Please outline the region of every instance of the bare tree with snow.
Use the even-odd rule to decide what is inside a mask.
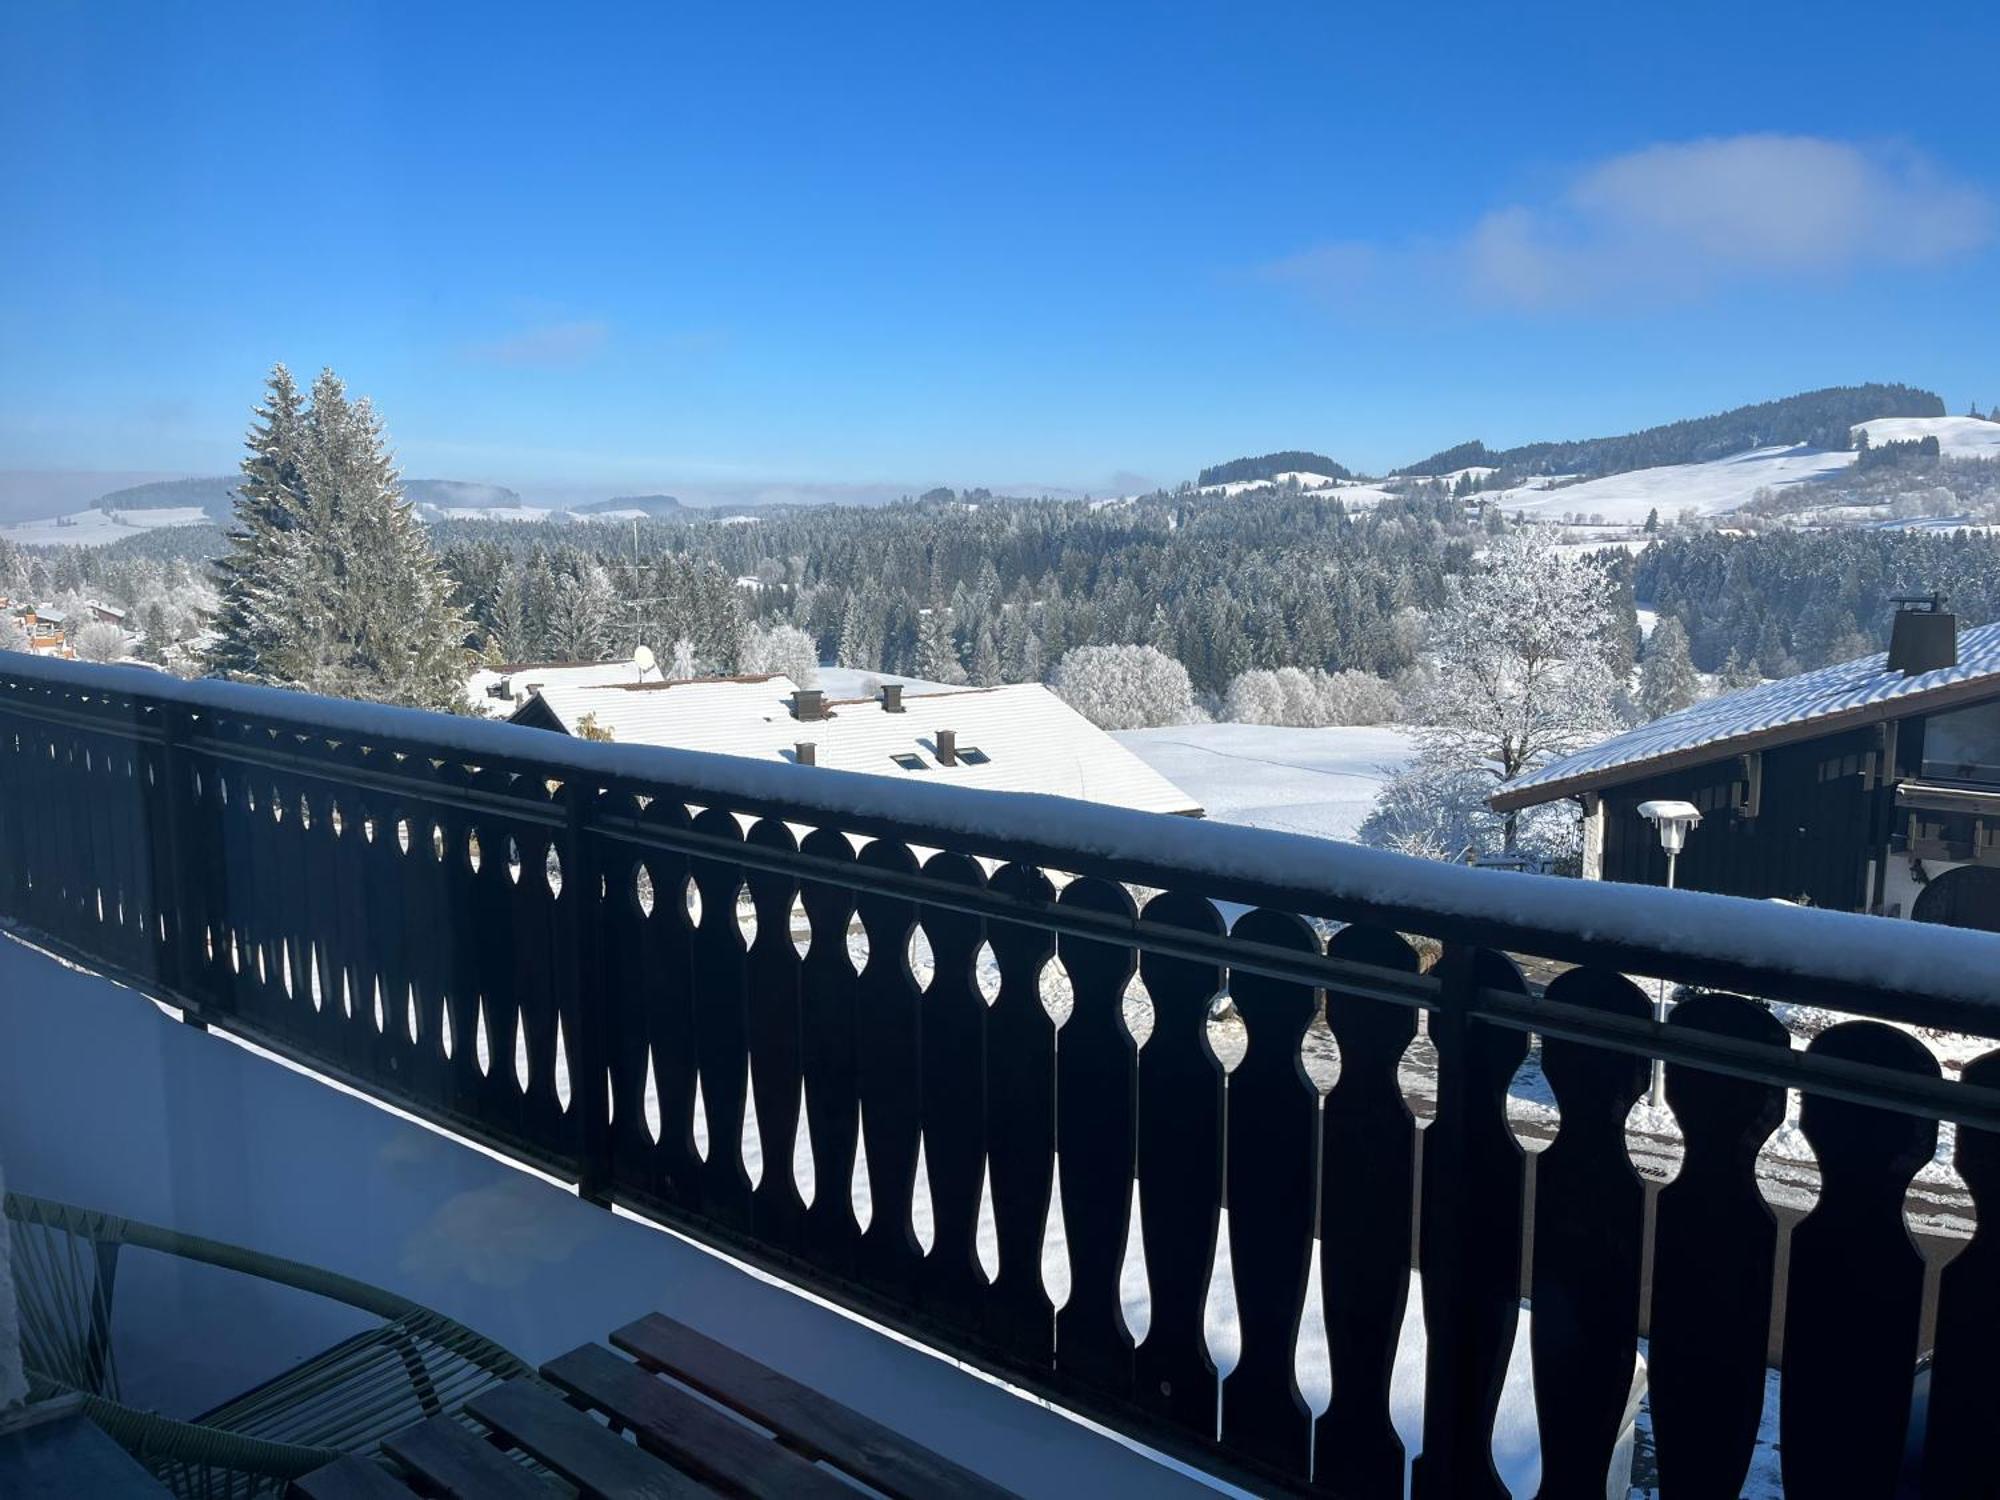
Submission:
[[[1121,645],[1076,648],[1065,655],[1057,665],[1050,684],[1060,697],[1098,727],[1111,730],[1153,727],[1187,722],[1195,711],[1189,674],[1179,662],[1150,646]]]
[[[817,686],[819,670],[817,650],[813,639],[805,630],[789,624],[777,624],[767,627],[753,625],[744,639],[742,669],[749,673],[778,673],[807,689]]]
[[[1596,563],[1561,552],[1546,529],[1527,525],[1501,536],[1473,571],[1451,580],[1446,603],[1429,621],[1429,651],[1434,672],[1417,690],[1413,703],[1421,752],[1408,775],[1481,803],[1499,785],[1536,766],[1594,743],[1617,728],[1615,689],[1604,646],[1611,622],[1611,584]],[[1509,853],[1520,847],[1523,829],[1519,812],[1498,817],[1498,846]],[[1480,809],[1464,808],[1444,822],[1479,832]],[[1535,842],[1568,843],[1566,835],[1537,827]]]
[[[72,644],[78,659],[98,663],[114,662],[127,654],[127,641],[124,631],[114,624],[104,621],[95,621],[83,627],[77,632]]]

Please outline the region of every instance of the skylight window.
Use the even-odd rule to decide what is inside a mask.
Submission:
[[[912,752],[900,752],[892,755],[892,760],[901,768],[908,771],[923,771],[929,768],[928,763],[920,756]]]
[[[978,747],[960,747],[957,752],[957,758],[960,763],[971,765],[983,765],[989,763],[991,758],[988,754]]]

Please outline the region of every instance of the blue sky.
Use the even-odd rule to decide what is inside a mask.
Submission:
[[[783,480],[839,485],[1046,484],[1105,490],[1245,453],[1301,445],[1381,468],[1475,435],[1499,443],[1615,431],[1825,384],[1884,378],[1932,386],[1954,407],[2000,404],[2000,165],[1992,151],[1991,70],[2000,17],[1968,5],[1887,17],[1879,6],[830,5],[472,6],[147,6],[136,3],[0,9],[0,468],[225,470],[268,365],[333,366],[382,407],[407,472],[538,486],[712,490]]]

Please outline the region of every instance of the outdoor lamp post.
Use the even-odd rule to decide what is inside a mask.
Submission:
[[[1638,813],[1656,826],[1662,850],[1667,857],[1667,888],[1674,889],[1677,857],[1685,846],[1688,831],[1701,823],[1701,813],[1692,803],[1675,800],[1649,800],[1638,805]],[[1649,1102],[1656,1109],[1664,1103],[1664,1069],[1662,1061],[1654,1059]],[[1663,1023],[1666,1017],[1665,980],[1656,980],[1655,1020]]]

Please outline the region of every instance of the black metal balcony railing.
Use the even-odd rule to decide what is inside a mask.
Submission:
[[[1836,1025],[1799,1052],[1755,995],[1990,1036],[2000,1029],[2000,937],[1736,901],[1450,868],[1293,836],[718,757],[576,741],[507,726],[15,656],[0,660],[0,917],[39,940],[235,1032],[748,1259],[1185,1458],[1275,1490],[1397,1495],[1405,1456],[1390,1420],[1390,1370],[1416,1260],[1429,1339],[1419,1498],[1497,1494],[1488,1451],[1532,1227],[1532,1350],[1547,1496],[1600,1496],[1626,1408],[1647,1283],[1651,1406],[1663,1495],[1736,1495],[1759,1425],[1776,1230],[1755,1183],[1755,1155],[1798,1087],[1823,1189],[1791,1241],[1783,1289],[1782,1463],[1791,1494],[1890,1495],[1905,1449],[1924,1269],[1902,1221],[1903,1193],[1948,1118],[1981,1225],[1942,1278],[1924,1468],[1927,1496],[1990,1493],[1989,1427],[2000,1400],[2000,1235],[2000,1053],[1948,1081],[1910,1033],[1872,1020]],[[1686,1155],[1650,1226],[1624,1134],[1651,1056],[1663,1056]],[[1503,1100],[1534,1033],[1562,1115],[1523,1225],[1523,1160]],[[1242,1338],[1239,1364],[1220,1382],[1203,1338],[1212,1243],[1224,1208]],[[1331,1407],[1317,1421],[1295,1384],[1294,1348],[1315,1255],[1332,1369]],[[1137,1181],[1152,1319],[1136,1348],[1120,1311],[1119,1283]],[[1436,1118],[1419,1133],[1397,1081],[1421,1012],[1438,1058]],[[819,1189],[806,1202],[791,1171],[748,1172],[734,1143],[753,1104],[767,1164],[790,1162],[802,1104]],[[1040,1276],[1052,1187],[1066,1220],[1072,1292],[1058,1310]],[[1248,1051],[1228,1073],[1204,1040],[1212,999],[1226,989],[1244,1021]],[[1627,970],[1717,989],[1656,1024]],[[1322,999],[1341,1069],[1323,1100],[1300,1057]],[[1136,967],[1155,1011],[1143,1049],[1121,1018]],[[1058,1031],[1039,989],[1050,963],[1067,972],[1075,1007]],[[936,1227],[927,1250],[910,1225],[920,1148]],[[1505,951],[1580,965],[1537,991]],[[874,1209],[863,1229],[843,1188],[864,1150]],[[1000,1252],[990,1280],[974,1246],[986,1195]],[[935,957],[927,987],[906,961],[918,927]],[[977,977],[984,944],[1000,976],[990,1002]],[[1442,941],[1428,972],[1403,933]],[[695,1138],[698,1088],[711,1149]],[[1216,902],[1251,908],[1227,927]]]

